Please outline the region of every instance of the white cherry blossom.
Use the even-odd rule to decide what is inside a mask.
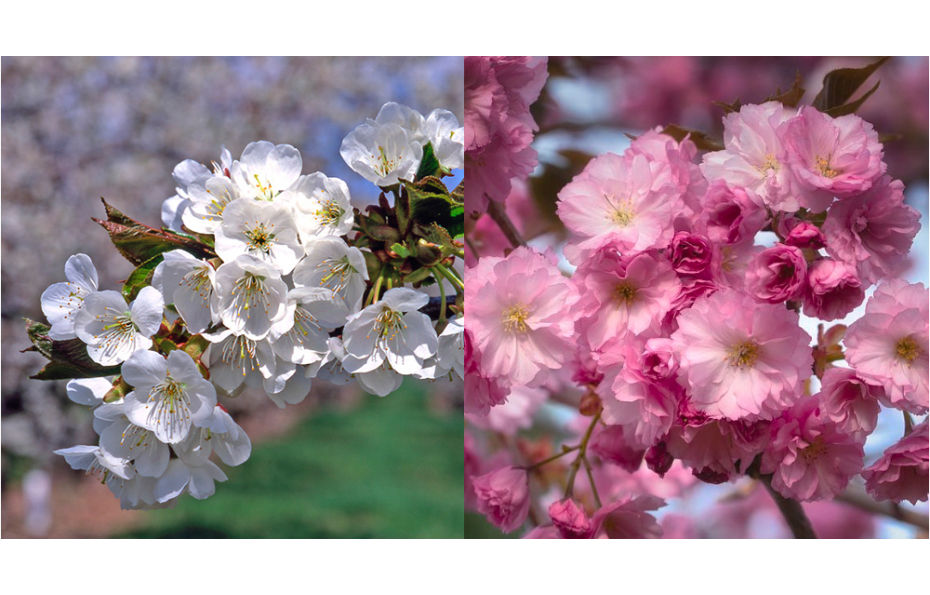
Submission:
[[[256,257],[279,271],[281,275],[290,273],[304,253],[290,209],[284,202],[270,203],[246,199],[237,199],[225,207],[222,223],[215,233],[215,251],[224,262],[229,262],[244,254]]]
[[[162,293],[165,303],[173,304],[191,333],[200,333],[219,320],[216,310],[216,296],[214,292],[215,270],[208,262],[198,259],[183,250],[174,250],[165,253],[162,261],[153,272],[152,285]]]
[[[160,291],[150,286],[145,286],[140,292],[130,307],[119,292],[110,290],[93,293],[84,299],[84,308],[79,311],[75,318],[74,326],[76,335],[87,345],[87,353],[92,360],[104,366],[114,365],[124,362],[136,351],[149,349],[153,343],[150,337],[158,331],[163,318],[164,302]]]
[[[327,237],[316,240],[307,251],[306,257],[300,261],[293,271],[292,279],[295,287],[321,287],[329,289],[344,299],[348,307],[355,312],[360,306],[368,277],[368,271],[363,253],[357,248],[351,247],[341,238]]]
[[[97,271],[88,255],[80,253],[68,258],[65,265],[65,276],[68,281],[52,284],[42,294],[40,299],[42,311],[51,325],[48,335],[51,339],[59,340],[75,339],[74,323],[76,315],[84,306],[85,297],[97,291],[98,285],[98,278]]]
[[[254,341],[262,340],[270,333],[272,325],[284,319],[287,313],[287,285],[281,278],[278,271],[260,259],[246,254],[222,265],[217,269],[215,279],[215,290],[218,296],[218,313],[223,324],[235,334],[241,334]]]

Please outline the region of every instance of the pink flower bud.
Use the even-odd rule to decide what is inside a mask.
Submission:
[[[782,244],[777,245],[762,251],[751,262],[747,270],[747,287],[750,293],[759,300],[770,303],[779,303],[800,296],[805,287],[807,272],[807,263],[801,250],[795,247]]]
[[[593,528],[592,523],[583,509],[578,506],[572,499],[568,498],[554,503],[550,506],[548,511],[553,524],[559,531],[562,537],[568,539],[583,539],[592,537]]]
[[[839,319],[847,315],[863,302],[865,293],[855,268],[841,261],[829,259],[821,259],[811,265],[808,275],[808,288],[804,296],[804,314],[825,320]]]
[[[684,231],[679,231],[674,236],[668,250],[673,269],[680,274],[698,276],[704,275],[710,267],[712,259],[712,248],[710,242],[706,237]]]
[[[825,239],[823,234],[820,229],[815,224],[805,221],[801,221],[792,227],[785,238],[785,244],[803,249],[812,249],[816,250],[824,247],[825,243]]]

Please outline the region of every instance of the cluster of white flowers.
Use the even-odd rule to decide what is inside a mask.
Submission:
[[[73,468],[100,473],[124,507],[160,506],[187,492],[199,500],[214,494],[214,481],[225,481],[225,473],[209,459],[213,451],[225,465],[239,465],[250,456],[249,438],[217,401],[217,395],[235,395],[245,387],[261,388],[280,407],[304,400],[315,377],[342,384],[354,379],[367,391],[383,397],[398,388],[404,375],[429,380],[463,378],[464,326],[461,316],[446,319],[445,286],[438,322],[420,310],[432,299],[425,289],[413,288],[394,275],[370,279],[364,249],[355,247],[356,219],[347,183],[318,172],[301,176],[302,160],[297,148],[261,141],[248,144],[237,161],[226,148],[211,169],[188,159],[173,170],[177,193],[163,203],[162,218],[167,229],[204,243],[217,257],[204,260],[182,249],[165,251],[150,280],[129,305],[120,291],[98,290],[98,274],[88,255],[72,255],[65,267],[67,282],[53,284],[42,294],[42,309],[51,324],[47,337],[57,341],[81,339],[90,359],[103,367],[119,366],[119,379],[93,378],[70,380],[67,392],[73,401],[94,407],[94,428],[100,436],[99,444],[58,450]],[[414,180],[428,144],[444,172],[463,166],[463,131],[452,112],[435,109],[427,118],[407,106],[390,103],[344,138],[340,154],[354,171],[383,188]],[[460,279],[451,265],[435,275],[436,283],[451,283],[451,293],[462,290]],[[184,349],[199,336],[206,349]]]

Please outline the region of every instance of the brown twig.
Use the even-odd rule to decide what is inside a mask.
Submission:
[[[878,502],[872,499],[869,495],[857,488],[849,487],[835,498],[836,500],[865,511],[886,516],[927,531],[930,524],[930,520],[927,515],[906,509],[893,502]]]
[[[521,246],[525,246],[526,244],[519,232],[507,215],[502,205],[495,201],[489,199],[488,209],[488,213],[514,248]]]

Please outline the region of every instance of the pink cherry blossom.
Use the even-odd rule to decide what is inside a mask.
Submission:
[[[558,216],[574,235],[566,249],[566,255],[574,264],[581,264],[587,254],[602,247],[612,245],[623,254],[653,249],[665,249],[674,234],[673,219],[685,208],[679,188],[668,182],[667,172],[663,163],[652,161],[644,154],[629,152],[622,156],[610,153],[598,156],[591,160],[582,172],[560,191],[557,209]]]
[[[616,425],[598,425],[591,437],[588,449],[604,461],[617,465],[631,473],[637,470],[641,465],[645,451],[630,444],[625,436],[622,426]]]
[[[845,488],[851,478],[862,470],[864,453],[862,439],[848,433],[822,413],[817,398],[810,397],[800,401],[772,424],[771,440],[762,453],[761,472],[772,474],[772,487],[786,498],[807,501],[833,498]]]
[[[882,386],[885,394],[883,401],[886,405],[921,414],[928,411],[928,320],[928,291],[922,284],[912,284],[896,279],[881,284],[867,303],[865,315],[850,325],[845,337],[846,360],[864,380]]]
[[[746,288],[756,299],[773,304],[800,297],[805,289],[807,280],[807,263],[801,249],[783,244],[777,244],[772,247],[764,250],[757,254],[750,263],[746,275]]]
[[[505,532],[510,532],[522,525],[528,515],[530,504],[528,479],[526,471],[510,466],[495,470],[491,472],[472,479],[477,501],[477,509],[493,524]]]
[[[553,259],[525,247],[519,247],[505,258],[485,257],[475,267],[466,270],[465,299],[469,305],[468,322],[474,341],[474,348],[480,353],[482,369],[487,376],[504,378],[515,384],[541,383],[549,370],[558,368],[573,356],[574,321],[571,312],[578,297],[572,285],[558,270]]]
[[[817,212],[826,210],[834,196],[842,198],[859,194],[869,189],[875,180],[885,172],[886,166],[883,160],[883,148],[872,125],[855,114],[846,115],[834,118],[810,106],[803,106],[797,117],[785,123],[778,131],[786,147],[788,161],[802,191],[799,199],[800,205]]]
[[[822,377],[819,397],[823,415],[848,432],[864,436],[869,434],[875,429],[880,409],[879,401],[885,395],[880,387],[870,384],[859,377],[854,370],[846,368],[828,368]]]
[[[808,269],[807,286],[803,296],[803,311],[805,315],[829,321],[845,317],[863,302],[866,294],[854,267],[841,261],[830,259],[821,259],[814,262]]]
[[[827,244],[826,249],[834,257],[857,267],[860,277],[870,285],[882,278],[900,273],[907,264],[906,256],[920,227],[920,213],[904,203],[903,183],[886,176],[876,181],[869,191],[860,195],[838,201],[830,208],[822,228]]]
[[[800,208],[793,188],[794,180],[786,163],[787,156],[781,138],[776,131],[782,124],[795,117],[795,111],[786,108],[779,102],[772,101],[757,105],[743,105],[739,111],[728,114],[723,120],[725,150],[704,154],[701,170],[710,182],[721,179],[733,186],[742,187],[756,195],[771,209],[780,211],[793,212]]]
[[[663,316],[678,292],[680,283],[667,258],[657,252],[643,252],[624,258],[615,248],[604,248],[595,254],[577,270],[572,280],[576,287],[580,298],[577,304],[578,330],[583,333],[593,348],[599,348],[611,337],[643,333],[651,328],[658,328]]]
[[[782,306],[757,302],[747,295],[733,290],[723,290],[696,300],[693,306],[678,316],[678,329],[671,336],[680,364],[680,379],[689,391],[694,407],[712,417],[732,419],[770,419],[795,402],[801,393],[801,383],[810,376],[813,359],[809,346],[810,338],[799,325],[798,315]]]
[[[926,501],[928,497],[928,446],[930,442],[928,435],[928,421],[924,420],[900,441],[888,448],[878,460],[861,473],[866,481],[866,489],[877,501],[892,500],[896,502],[907,500],[914,504],[920,501]]]

